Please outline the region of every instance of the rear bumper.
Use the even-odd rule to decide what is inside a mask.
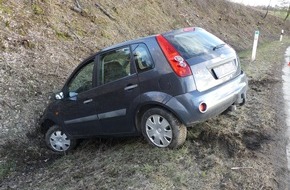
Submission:
[[[246,93],[248,86],[248,82],[246,76],[242,71],[242,74],[235,78],[222,84],[210,89],[206,91],[200,92],[196,90],[194,91],[171,98],[166,104],[175,114],[186,126],[190,126],[197,122],[204,121],[219,114],[223,112],[233,104],[238,105],[243,105],[246,100]],[[203,102],[207,104],[207,109],[203,114],[199,110],[199,106]]]

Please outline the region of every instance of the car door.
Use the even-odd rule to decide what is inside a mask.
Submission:
[[[97,91],[98,95],[96,100],[97,104],[98,116],[100,121],[102,134],[107,135],[130,133],[135,133],[136,131],[134,124],[134,111],[140,100],[139,97],[140,89],[139,91],[138,79],[135,66],[132,64],[131,51],[129,46],[127,46],[108,51],[103,53],[99,55],[98,64],[98,70],[97,74],[98,78],[98,84]]]
[[[59,113],[62,119],[63,123],[63,128],[70,136],[75,137],[82,137],[98,135],[100,131],[100,126],[98,116],[96,113],[96,106],[95,85],[95,75],[94,77],[95,64],[94,57],[92,57],[79,66],[72,75],[68,81],[64,88],[65,97],[62,101],[61,106]]]

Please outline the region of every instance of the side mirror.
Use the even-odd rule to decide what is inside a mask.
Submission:
[[[57,100],[61,100],[65,97],[64,96],[63,92],[60,92],[55,94],[55,99]]]

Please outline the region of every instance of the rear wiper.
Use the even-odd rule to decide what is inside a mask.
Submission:
[[[218,45],[214,47],[213,46],[213,51],[215,51],[215,50],[220,48],[224,46],[226,44],[220,44]]]

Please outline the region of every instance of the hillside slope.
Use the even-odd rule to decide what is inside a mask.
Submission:
[[[218,36],[239,51],[251,47],[254,31],[259,30],[261,34],[260,43],[278,40],[282,27],[288,35],[290,24],[270,15],[264,21],[262,12],[238,4],[230,3],[224,0],[175,0],[170,2],[159,0],[137,0],[133,2],[126,0],[121,1],[105,0],[96,1],[90,0],[79,0],[80,6],[75,1],[27,0],[22,1],[0,0],[0,146],[0,179],[4,181],[1,186],[4,190],[7,186],[17,188],[24,185],[28,190],[30,185],[37,184],[34,180],[38,180],[37,185],[38,189],[50,189],[49,183],[53,184],[62,188],[67,185],[73,190],[75,185],[82,187],[81,181],[90,178],[89,183],[97,182],[86,186],[92,188],[99,182],[105,190],[109,181],[102,181],[102,172],[99,176],[95,171],[103,172],[110,176],[110,180],[119,175],[118,168],[109,168],[110,161],[116,164],[122,160],[113,160],[114,157],[131,161],[136,164],[126,175],[135,179],[141,183],[131,184],[130,179],[124,181],[129,185],[119,184],[114,180],[113,184],[126,188],[132,187],[137,188],[157,189],[158,180],[163,181],[167,176],[155,176],[157,181],[150,185],[150,179],[145,175],[138,176],[134,168],[150,173],[156,170],[146,161],[147,157],[131,157],[125,153],[133,149],[141,149],[133,154],[144,154],[143,148],[152,160],[157,160],[155,164],[160,162],[165,165],[163,173],[172,173],[171,166],[174,161],[180,162],[180,170],[191,167],[186,173],[173,175],[174,182],[163,183],[164,187],[176,187],[175,182],[182,188],[188,188],[185,184],[190,177],[201,176],[204,180],[196,185],[206,184],[208,179],[212,177],[197,166],[189,166],[199,156],[198,152],[186,152],[193,155],[192,160],[185,160],[177,154],[183,155],[188,149],[179,149],[174,153],[170,150],[152,150],[140,139],[134,139],[130,141],[117,140],[93,143],[89,142],[84,150],[77,149],[77,153],[60,158],[46,149],[37,129],[39,117],[48,102],[47,95],[60,89],[64,81],[79,62],[92,53],[109,45],[130,39],[167,31],[176,28],[191,26],[199,26]],[[208,168],[212,164],[218,164],[219,159],[213,154],[201,164]],[[49,166],[59,172],[57,176],[61,181],[50,181],[56,178],[51,178]],[[36,173],[31,179],[20,175],[32,175],[32,171]],[[107,160],[99,166],[92,166],[103,160]],[[71,172],[75,170],[72,176],[67,176],[65,172]],[[95,158],[94,163],[85,158]],[[74,169],[74,163],[82,163]],[[193,139],[190,143],[199,146]],[[159,154],[166,155],[159,159]],[[165,160],[167,155],[169,160]]]
[[[290,27],[278,19],[269,15],[264,21],[262,13],[241,5],[231,3],[221,0],[215,1],[214,4],[209,0],[188,1],[182,0],[176,0],[171,3],[155,0],[143,1],[139,0],[132,3],[128,1],[98,1],[101,9],[96,6],[94,1],[81,1],[82,12],[75,12],[77,4],[73,1],[20,1],[0,0],[0,62],[1,84],[0,89],[1,93],[0,100],[1,126],[2,132],[0,136],[5,136],[20,131],[20,136],[28,128],[34,128],[36,121],[44,107],[47,94],[60,88],[63,82],[79,62],[92,53],[111,44],[134,38],[162,32],[181,27],[194,26],[202,27],[223,39],[237,50],[241,50],[252,46],[253,32],[259,28],[261,34],[260,43],[278,39],[282,27],[287,33]]]

